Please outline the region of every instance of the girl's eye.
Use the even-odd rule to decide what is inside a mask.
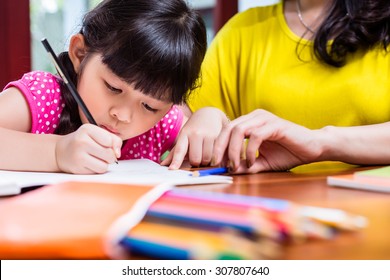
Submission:
[[[156,113],[158,110],[151,107],[147,104],[146,103],[142,103],[142,104],[146,110],[150,111],[151,112]]]
[[[119,89],[113,87],[109,84],[106,82],[105,83],[106,87],[111,91],[115,93],[121,93],[122,91],[123,90]]]

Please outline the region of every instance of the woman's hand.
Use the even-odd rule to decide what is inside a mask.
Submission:
[[[218,136],[223,127],[227,125],[229,121],[224,113],[216,108],[206,107],[198,110],[192,114],[181,130],[178,137],[175,145],[165,160],[160,163],[163,165],[169,165],[169,169],[179,169],[186,157],[192,166],[201,166],[209,165],[212,159],[212,154],[215,140]]]
[[[58,167],[61,171],[69,173],[84,174],[103,173],[107,171],[108,165],[120,157],[122,141],[119,137],[95,125],[88,124],[84,124],[76,131],[60,138],[56,145],[55,151],[56,159]]]
[[[256,173],[262,171],[283,171],[299,165],[320,160],[323,153],[323,148],[319,137],[321,132],[320,130],[311,130],[280,118],[264,110],[259,109],[240,117],[231,122],[221,132],[215,143],[213,152],[215,159],[213,163],[218,166],[224,161],[224,157],[228,158],[228,164],[233,173]],[[243,148],[246,140],[246,148]],[[242,154],[244,149],[244,157]]]

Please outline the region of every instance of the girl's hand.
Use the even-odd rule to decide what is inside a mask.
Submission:
[[[229,159],[228,164],[233,173],[256,173],[262,171],[284,171],[299,165],[320,160],[323,150],[319,140],[320,130],[311,130],[280,118],[264,110],[259,109],[238,118],[231,122],[228,126],[224,127],[215,143],[213,152],[215,159],[215,164],[218,165],[224,160],[224,155]],[[245,150],[242,156],[242,148],[245,143],[247,141]],[[243,156],[245,160],[241,158]]]
[[[206,107],[198,110],[192,114],[181,130],[178,137],[175,145],[165,160],[160,163],[163,165],[169,165],[169,169],[179,169],[185,158],[188,157],[189,161],[192,166],[209,165],[212,159],[212,153],[215,141],[223,127],[229,122],[225,114],[217,108]]]
[[[120,156],[122,141],[119,137],[95,125],[89,124],[84,124],[76,131],[60,138],[56,145],[55,152],[57,164],[59,169],[63,172],[81,174],[86,174],[103,173],[107,171],[109,164],[114,162]]]

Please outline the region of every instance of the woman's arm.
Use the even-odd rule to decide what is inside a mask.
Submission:
[[[390,122],[364,126],[346,127],[338,127],[330,126],[322,128],[320,131],[323,141],[323,160],[336,160],[354,164],[368,165],[385,164],[390,164]]]
[[[236,119],[223,129],[214,146],[215,164],[220,164],[226,154],[231,168],[236,173],[255,173],[263,171],[282,170],[287,170],[299,165],[321,161],[342,161],[347,163],[367,165],[372,164],[390,164],[390,122],[373,125],[350,127],[337,127],[329,126],[316,130],[312,130],[280,118],[264,110],[257,110]],[[244,161],[241,157],[241,147],[246,138],[247,144]]]
[[[84,174],[103,173],[107,171],[108,165],[116,160],[116,157],[120,157],[120,147],[122,142],[118,137],[94,125],[86,124],[73,133],[64,136],[49,134],[35,134],[17,131],[4,128],[0,128],[0,136],[1,140],[0,151],[0,169],[26,171],[65,172],[69,173]],[[114,151],[116,146],[118,150]]]
[[[169,165],[169,169],[178,169],[182,164],[187,155],[191,166],[209,165],[212,159],[212,153],[215,139],[217,138],[223,126],[227,125],[228,120],[225,114],[218,109],[210,107],[201,108],[192,114],[190,110],[187,107],[183,109],[185,115],[190,117],[184,125],[178,136],[175,147],[171,151],[167,158],[160,164],[165,165]]]

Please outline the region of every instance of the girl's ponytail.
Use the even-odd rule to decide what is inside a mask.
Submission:
[[[64,135],[72,132],[78,129],[82,125],[81,120],[78,111],[78,107],[77,103],[72,96],[65,84],[61,82],[61,87],[62,97],[64,101],[65,106],[62,112],[59,125],[55,131],[55,134]],[[74,68],[69,56],[68,52],[61,52],[58,57],[65,70],[69,76],[74,85],[77,86],[77,74],[74,70]]]

